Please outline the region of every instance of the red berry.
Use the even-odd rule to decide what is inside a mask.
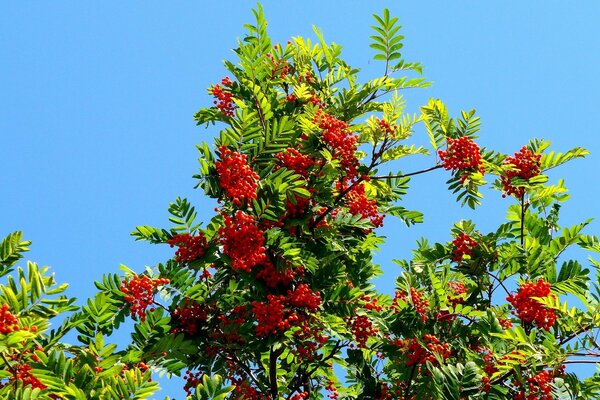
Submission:
[[[235,205],[240,206],[245,201],[249,201],[257,198],[257,192],[259,176],[252,169],[247,163],[247,156],[241,153],[232,151],[224,145],[218,148],[221,160],[215,162],[216,170],[219,176],[219,185],[225,192],[225,194]]]
[[[204,255],[207,244],[207,241],[202,231],[196,236],[192,236],[188,234],[181,234],[173,236],[167,243],[172,247],[177,245],[178,249],[175,254],[177,262],[192,262],[200,258]]]
[[[514,195],[518,198],[523,198],[525,189],[522,187],[516,187],[512,185],[511,178],[518,178],[528,180],[535,176],[539,175],[541,171],[541,166],[540,162],[541,158],[541,154],[535,154],[524,145],[520,150],[511,157],[509,155],[502,164],[511,168],[506,171],[505,175],[501,177],[501,183],[503,187],[503,197],[510,195]]]
[[[21,329],[18,324],[18,320],[16,316],[10,312],[8,304],[3,304],[0,308],[0,334],[7,334]]]
[[[355,178],[357,174],[358,160],[355,155],[357,148],[358,140],[358,136],[351,132],[348,124],[326,113],[319,111],[315,116],[314,121],[322,132],[322,139],[324,143],[330,147],[334,158],[339,160],[342,168],[345,174],[348,179]]]
[[[235,103],[233,101],[233,94],[222,87],[225,86],[231,86],[233,82],[226,76],[221,82],[223,86],[217,84],[212,87],[209,91],[216,99],[214,102],[215,106],[226,116],[230,117],[234,115],[234,111],[236,107]]]
[[[366,348],[366,344],[369,338],[375,336],[379,330],[377,328],[373,327],[373,323],[369,320],[367,316],[363,315],[357,315],[353,320],[351,326],[351,330],[355,340],[358,348]]]
[[[407,294],[402,292],[396,291],[393,303],[397,308],[399,300],[412,303],[413,307],[414,307],[417,314],[420,315],[422,322],[426,322],[428,318],[429,306],[429,302],[417,289],[410,287],[410,298],[409,300]]]
[[[136,275],[129,280],[123,280],[120,289],[125,295],[124,300],[130,304],[130,310],[132,317],[137,315],[141,321],[145,321],[146,317],[146,308],[154,303],[154,297],[157,287],[169,283],[169,279],[162,278],[154,279],[154,280],[145,275],[140,276]]]
[[[549,331],[557,319],[555,311],[544,306],[538,301],[531,297],[545,298],[554,296],[550,291],[552,285],[540,278],[536,283],[525,283],[520,286],[518,292],[507,297],[507,301],[515,307],[518,318],[520,318],[522,322],[534,324],[540,328]]]
[[[219,240],[223,247],[223,253],[230,257],[232,268],[250,272],[253,266],[265,261],[267,257],[264,242],[263,232],[257,227],[252,216],[238,210],[234,215],[233,218],[227,215],[223,216],[224,222],[224,226],[219,229]]]
[[[478,145],[469,137],[464,136],[457,138],[446,138],[447,142],[447,151],[439,150],[438,154],[443,163],[445,170],[462,171],[468,174],[470,172],[479,172],[483,174],[485,171],[482,161],[480,149]]]
[[[473,251],[478,244],[475,240],[471,238],[468,234],[464,233],[460,233],[453,241],[454,248],[452,261],[459,263],[462,262],[465,256],[472,256]]]

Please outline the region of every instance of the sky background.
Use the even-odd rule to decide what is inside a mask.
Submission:
[[[70,282],[69,294],[83,300],[94,293],[93,281],[124,264],[137,271],[168,259],[172,249],[135,242],[128,234],[138,225],[168,226],[166,206],[179,195],[190,199],[206,222],[212,215],[213,203],[197,190],[192,176],[198,169],[196,145],[219,131],[195,126],[192,115],[201,107],[213,104],[205,89],[226,75],[222,60],[233,57],[231,49],[244,34],[243,24],[252,21],[251,1],[128,1],[79,2],[57,1],[2,2],[0,8],[0,236],[19,229],[34,243],[27,258],[52,267],[59,282]],[[369,42],[371,15],[387,7],[400,19],[405,37],[404,57],[425,64],[424,76],[434,82],[430,89],[407,93],[409,111],[414,112],[431,97],[443,99],[454,116],[462,109],[476,108],[483,122],[478,143],[512,155],[533,137],[549,139],[559,151],[582,145],[593,153],[552,173],[551,178],[564,177],[573,197],[562,209],[563,224],[600,216],[598,176],[600,165],[598,110],[600,103],[600,24],[600,2],[521,1],[486,2],[472,1],[306,1],[299,2],[263,1],[273,40],[284,42],[291,36],[314,37],[311,25],[321,27],[326,39],[344,45],[344,59],[361,70],[363,81],[382,73],[382,64],[373,61]],[[381,232],[389,239],[377,259],[386,273],[377,287],[390,294],[398,269],[390,259],[408,257],[416,239],[424,235],[434,241],[449,241],[449,227],[461,218],[472,218],[484,233],[501,223],[510,200],[487,190],[484,205],[474,212],[452,205],[453,197],[443,189],[449,173],[439,170],[428,176],[416,177],[405,205],[425,212],[425,224],[408,230],[389,216]],[[408,159],[397,167],[407,172],[432,163],[432,159]],[[166,383],[162,395],[184,398],[180,383]],[[421,129],[415,134],[415,143],[429,143]],[[599,233],[599,224],[594,222],[588,232]]]

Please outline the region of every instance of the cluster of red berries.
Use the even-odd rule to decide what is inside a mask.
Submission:
[[[293,395],[288,399],[291,400],[307,400],[309,397],[309,393],[307,392],[300,392]]]
[[[246,341],[239,332],[241,332],[240,327],[247,321],[248,315],[247,309],[245,305],[234,306],[233,309],[224,314],[220,314],[216,318],[219,322],[218,329],[212,329],[209,333],[210,338],[219,342],[223,341],[227,344],[245,345]]]
[[[561,366],[558,371],[550,370],[544,370],[533,376],[528,378],[527,381],[529,394],[526,397],[526,389],[519,390],[513,398],[515,400],[553,400],[552,391],[552,383],[557,375],[564,375],[564,366]],[[518,382],[512,382],[514,386],[519,387],[522,385]]]
[[[354,178],[357,174],[358,161],[355,155],[357,148],[358,136],[351,132],[347,123],[323,112],[318,112],[315,116],[315,122],[318,123],[318,127],[322,130],[322,139],[333,151],[334,158],[338,159],[345,174],[348,179]]]
[[[232,393],[233,399],[240,400],[269,400],[272,398],[268,395],[263,394],[253,387],[251,385],[247,380],[231,378],[232,385],[234,386],[234,390]]]
[[[311,323],[310,317],[301,323],[298,330],[293,333],[294,338],[301,342],[292,351],[299,359],[298,362],[311,362],[320,357],[316,352],[329,340],[329,336],[322,333],[322,327],[318,327]]]
[[[555,311],[544,306],[533,297],[541,298],[554,296],[551,292],[551,284],[540,278],[537,282],[524,283],[519,288],[518,293],[507,296],[507,301],[515,307],[517,316],[525,323],[533,324],[540,328],[549,331],[554,324],[557,318]]]
[[[307,178],[309,173],[309,168],[315,164],[315,160],[309,155],[305,155],[301,153],[296,149],[289,147],[285,151],[277,153],[275,156],[285,168],[291,170],[300,175]]]
[[[18,363],[11,366],[10,367],[13,375],[10,376],[8,380],[8,384],[19,381],[23,387],[29,386],[33,389],[38,389],[43,390],[48,387],[44,384],[36,377],[32,373],[32,367],[27,363]],[[59,399],[57,396],[51,395],[52,398]]]
[[[286,317],[285,302],[285,296],[267,295],[267,302],[262,302],[254,301],[252,304],[252,311],[256,317],[258,323],[256,327],[256,334],[259,336],[264,336],[289,329],[291,325],[298,321],[299,317],[296,313],[288,313]]]
[[[471,172],[476,172],[485,173],[485,169],[483,165],[479,146],[469,137],[464,136],[457,138],[447,138],[447,147],[446,151],[442,150],[438,150],[438,155],[443,163],[443,167],[447,170]],[[463,175],[463,182],[466,178],[466,175]]]
[[[164,278],[152,279],[145,275],[140,276],[136,275],[130,280],[123,280],[120,289],[125,295],[124,300],[130,304],[130,308],[131,316],[133,317],[137,315],[141,321],[145,321],[146,317],[146,308],[154,303],[154,295],[158,286],[168,284],[171,280]]]
[[[498,318],[498,321],[501,326],[505,329],[509,329],[513,327],[512,321],[508,318]]]
[[[335,382],[330,380],[325,387],[325,390],[329,392],[328,393],[327,397],[330,399],[336,399],[339,397],[339,393],[335,385]]]
[[[426,322],[428,318],[429,304],[428,300],[415,288],[411,287],[410,290],[410,301],[408,298],[407,293],[396,291],[393,303],[397,308],[399,300],[412,303],[413,307],[414,307],[417,314],[420,315],[422,322]]]
[[[391,343],[400,347],[400,351],[407,355],[406,366],[425,364],[428,361],[435,365],[437,364],[436,355],[438,355],[445,359],[451,356],[452,352],[448,343],[441,343],[439,339],[434,335],[428,334],[424,334],[421,341],[415,338],[394,341]]]
[[[197,386],[201,383],[201,379],[204,374],[200,371],[194,372],[187,370],[185,374],[184,379],[186,382],[183,388],[187,395],[187,396],[191,396]]]
[[[233,82],[228,77],[224,77],[221,82],[222,86],[218,84],[214,85],[209,91],[216,99],[213,103],[224,115],[230,117],[234,115],[234,111],[236,107],[235,103],[233,101],[233,94],[229,91],[226,90],[223,86],[227,87],[232,85]]]
[[[399,127],[397,125],[391,126],[390,125],[385,119],[380,119],[377,123],[379,127],[384,133],[387,136],[394,136],[396,131]]]
[[[465,233],[460,233],[452,242],[454,248],[452,261],[459,263],[463,261],[464,257],[467,256],[471,257],[475,248],[478,245],[476,241],[467,234]]]
[[[311,202],[311,198],[306,198],[294,196],[295,204],[288,198],[286,201],[286,213],[285,217],[291,219],[299,218],[303,217],[309,207]]]
[[[277,287],[278,285],[287,286],[291,283],[296,275],[304,275],[304,268],[300,267],[295,269],[288,267],[281,271],[279,271],[275,268],[274,264],[267,260],[259,265],[261,268],[256,275],[257,278],[263,279],[267,286],[271,288]]]
[[[482,360],[484,363],[483,369],[484,375],[482,379],[482,390],[487,393],[491,389],[490,378],[494,373],[498,371],[495,360],[492,350],[487,347],[478,347],[473,350],[475,350],[482,354]]]
[[[235,205],[240,206],[245,201],[249,201],[257,198],[257,192],[259,176],[247,163],[247,155],[230,150],[227,146],[221,146],[218,148],[221,160],[215,162],[216,170],[219,176],[219,185],[224,190],[226,195]]]
[[[315,82],[314,81],[313,73],[310,70],[303,74],[305,75],[299,74],[298,79],[299,82],[301,82],[305,81],[309,83]]]
[[[288,289],[287,293],[290,305],[294,307],[306,309],[310,312],[314,312],[318,309],[320,305],[322,300],[320,294],[317,292],[313,292],[307,284],[299,284],[294,291]]]
[[[223,247],[223,253],[230,257],[232,268],[248,272],[251,272],[252,267],[263,262],[267,259],[263,233],[256,225],[253,217],[239,210],[234,214],[233,218],[227,215],[223,215],[224,225],[219,230],[219,240]]]
[[[10,333],[14,331],[21,330],[18,324],[18,320],[16,316],[10,312],[8,304],[3,304],[0,308],[0,334],[6,334]]]
[[[270,61],[272,66],[270,79],[272,80],[276,78],[284,79],[290,71],[290,66],[287,60],[283,59],[279,60],[275,60],[274,56],[270,53],[267,53],[266,56]]]
[[[346,199],[349,210],[350,213],[354,215],[360,215],[364,218],[369,220],[375,227],[379,227],[383,226],[383,222],[385,215],[380,215],[378,209],[377,205],[375,200],[369,200],[366,196],[364,183],[360,183],[354,185],[346,195]]]
[[[456,281],[448,282],[448,288],[451,293],[448,297],[448,302],[455,308],[458,304],[462,304],[466,301],[463,295],[468,291],[464,283]]]
[[[314,292],[305,284],[301,284],[294,290],[288,290],[287,296],[281,295],[267,295],[267,302],[252,301],[252,311],[257,319],[256,334],[259,336],[264,336],[278,332],[283,332],[287,330],[292,326],[298,325],[306,319],[303,316],[290,308],[293,307],[300,309],[306,312],[313,312],[317,310],[321,303],[321,298],[319,293]]]
[[[174,327],[172,330],[173,333],[183,333],[189,336],[196,336],[203,327],[204,327],[209,315],[207,306],[198,304],[192,301],[186,300],[182,306],[179,306],[171,312],[171,323]]]
[[[503,197],[510,195],[514,195],[518,198],[522,198],[524,196],[525,188],[521,187],[516,187],[512,185],[512,178],[518,178],[527,180],[540,174],[541,170],[541,155],[534,153],[524,145],[513,157],[509,156],[504,160],[503,164],[509,167],[504,176],[501,177],[501,183],[503,187]]]
[[[357,315],[352,321],[351,326],[351,330],[355,340],[357,348],[366,348],[366,344],[369,338],[373,337],[380,331],[374,327],[372,322],[367,316],[363,315]]]
[[[317,95],[313,93],[312,97],[308,100],[312,105],[321,107],[325,106],[325,104],[322,99],[317,96]]]
[[[378,299],[376,298],[371,298],[371,296],[366,295],[362,295],[362,300],[366,302],[364,305],[364,309],[368,310],[372,310],[377,312],[381,311],[383,307],[378,303]]]
[[[386,400],[394,398],[392,397],[392,393],[390,392],[390,388],[388,384],[386,383],[382,383],[380,387],[380,388],[379,392],[375,394],[374,400]]]
[[[183,263],[192,262],[204,256],[207,245],[207,242],[203,232],[199,232],[195,237],[188,234],[179,234],[174,236],[167,242],[171,247],[178,246],[178,248],[175,254],[177,261]]]

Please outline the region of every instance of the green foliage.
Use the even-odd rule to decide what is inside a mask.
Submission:
[[[68,285],[57,283],[46,267],[39,268],[35,263],[27,262],[27,270],[17,267],[15,272],[5,276],[5,282],[0,285],[0,305],[6,307],[0,320],[0,397],[7,399],[108,399],[146,399],[158,390],[158,385],[151,380],[151,370],[144,372],[139,368],[125,362],[126,352],[115,352],[116,344],[104,344],[103,330],[111,332],[116,325],[113,317],[119,308],[108,308],[105,296],[99,295],[81,309],[74,305],[75,299],[67,297],[64,293]],[[7,267],[12,267],[21,258],[29,243],[21,240],[21,232],[15,232],[3,240],[3,256]],[[81,344],[71,344],[63,341],[66,336],[75,329],[79,330]],[[58,316],[63,317],[51,331],[50,322]]]
[[[600,253],[599,238],[585,233],[590,221],[563,227],[559,222],[560,209],[569,196],[563,180],[551,183],[545,172],[589,153],[580,147],[564,152],[551,151],[549,141],[534,139],[513,158],[475,144],[481,121],[473,109],[451,117],[444,102],[433,98],[416,113],[409,114],[400,90],[427,87],[420,64],[403,61],[399,20],[386,10],[376,16],[371,46],[375,60],[384,62],[383,74],[361,83],[356,69],[342,60],[342,46],[328,42],[316,27],[314,40],[297,36],[284,45],[272,43],[262,7],[258,6],[234,52],[238,60],[223,62],[231,76],[208,89],[217,104],[197,111],[196,122],[218,130],[214,145],[199,144],[198,187],[219,203],[214,215],[203,228],[192,201],[178,197],[168,207],[170,227],[137,226],[133,238],[175,247],[172,258],[138,273],[122,265],[123,274],[107,273],[96,285],[98,292],[78,308],[47,270],[29,262],[26,268],[14,267],[29,244],[17,231],[0,242],[0,305],[3,313],[0,319],[0,397],[20,399],[148,399],[159,389],[151,374],[185,375],[187,399],[259,399],[316,400],[326,396],[357,400],[410,399],[534,399],[546,391],[561,399],[595,399],[600,391],[599,373],[585,379],[561,371],[563,365],[597,360],[597,331],[600,324],[600,284],[580,257],[584,252]],[[413,177],[440,169],[446,169],[448,189],[460,205],[474,208],[481,203],[485,175],[506,199],[506,222],[490,232],[482,233],[474,222],[460,219],[450,230],[445,243],[418,242],[410,260],[394,260],[401,269],[393,297],[377,292],[372,282],[382,271],[372,258],[385,239],[376,233],[387,215],[397,217],[409,227],[423,221],[423,214],[401,204]],[[108,342],[129,316],[133,321],[130,342],[123,350]],[[431,165],[421,170],[398,171],[408,157],[432,157]],[[78,334],[76,345],[64,341],[72,333]],[[429,139],[416,135],[422,123]],[[63,317],[51,331],[50,322],[58,316]],[[589,262],[596,271],[600,263],[590,258]]]

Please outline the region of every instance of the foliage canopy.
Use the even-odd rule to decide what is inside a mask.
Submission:
[[[203,226],[190,200],[179,198],[169,205],[170,227],[139,226],[132,234],[136,239],[174,247],[174,257],[138,273],[124,267],[124,276],[107,273],[97,285],[98,293],[80,308],[64,294],[67,285],[58,285],[46,269],[29,262],[26,269],[14,267],[29,244],[18,231],[4,238],[0,247],[0,305],[1,395],[11,399],[145,399],[159,388],[151,373],[186,376],[188,398],[195,399],[493,399],[592,399],[600,396],[600,375],[582,379],[563,370],[568,363],[596,363],[600,293],[586,266],[564,255],[571,246],[593,253],[600,251],[598,238],[583,232],[589,220],[566,228],[559,224],[559,210],[569,196],[562,180],[550,184],[545,172],[588,153],[584,148],[551,152],[548,141],[532,140],[511,157],[476,145],[480,121],[473,109],[452,118],[442,100],[432,99],[415,114],[407,113],[403,90],[429,87],[419,63],[406,61],[401,52],[403,39],[397,19],[386,10],[374,17],[372,48],[384,74],[361,84],[357,70],[341,59],[341,45],[327,43],[317,28],[315,41],[296,36],[285,44],[272,43],[262,9],[259,5],[245,37],[238,42],[235,62],[224,61],[230,75],[208,89],[215,102],[194,114],[197,124],[220,129],[213,146],[203,142],[197,146],[199,154],[198,188],[219,202],[213,218]],[[444,168],[450,176],[446,185],[461,205],[476,208],[483,199],[479,189],[487,180],[506,197],[506,221],[491,232],[482,232],[470,221],[457,221],[444,244],[421,239],[410,260],[396,261],[402,269],[393,298],[378,292],[371,281],[382,272],[372,258],[384,240],[376,233],[386,217],[398,217],[408,226],[422,222],[422,213],[401,206],[412,177]],[[123,351],[105,341],[128,318],[135,320],[131,341]],[[430,168],[406,171],[405,156],[431,156]],[[423,124],[430,144],[412,145],[415,128]],[[76,330],[79,343],[67,344],[64,335]],[[69,315],[52,330],[50,320],[65,313]],[[590,267],[597,268],[599,263],[590,258]],[[577,299],[579,308],[567,304]]]

